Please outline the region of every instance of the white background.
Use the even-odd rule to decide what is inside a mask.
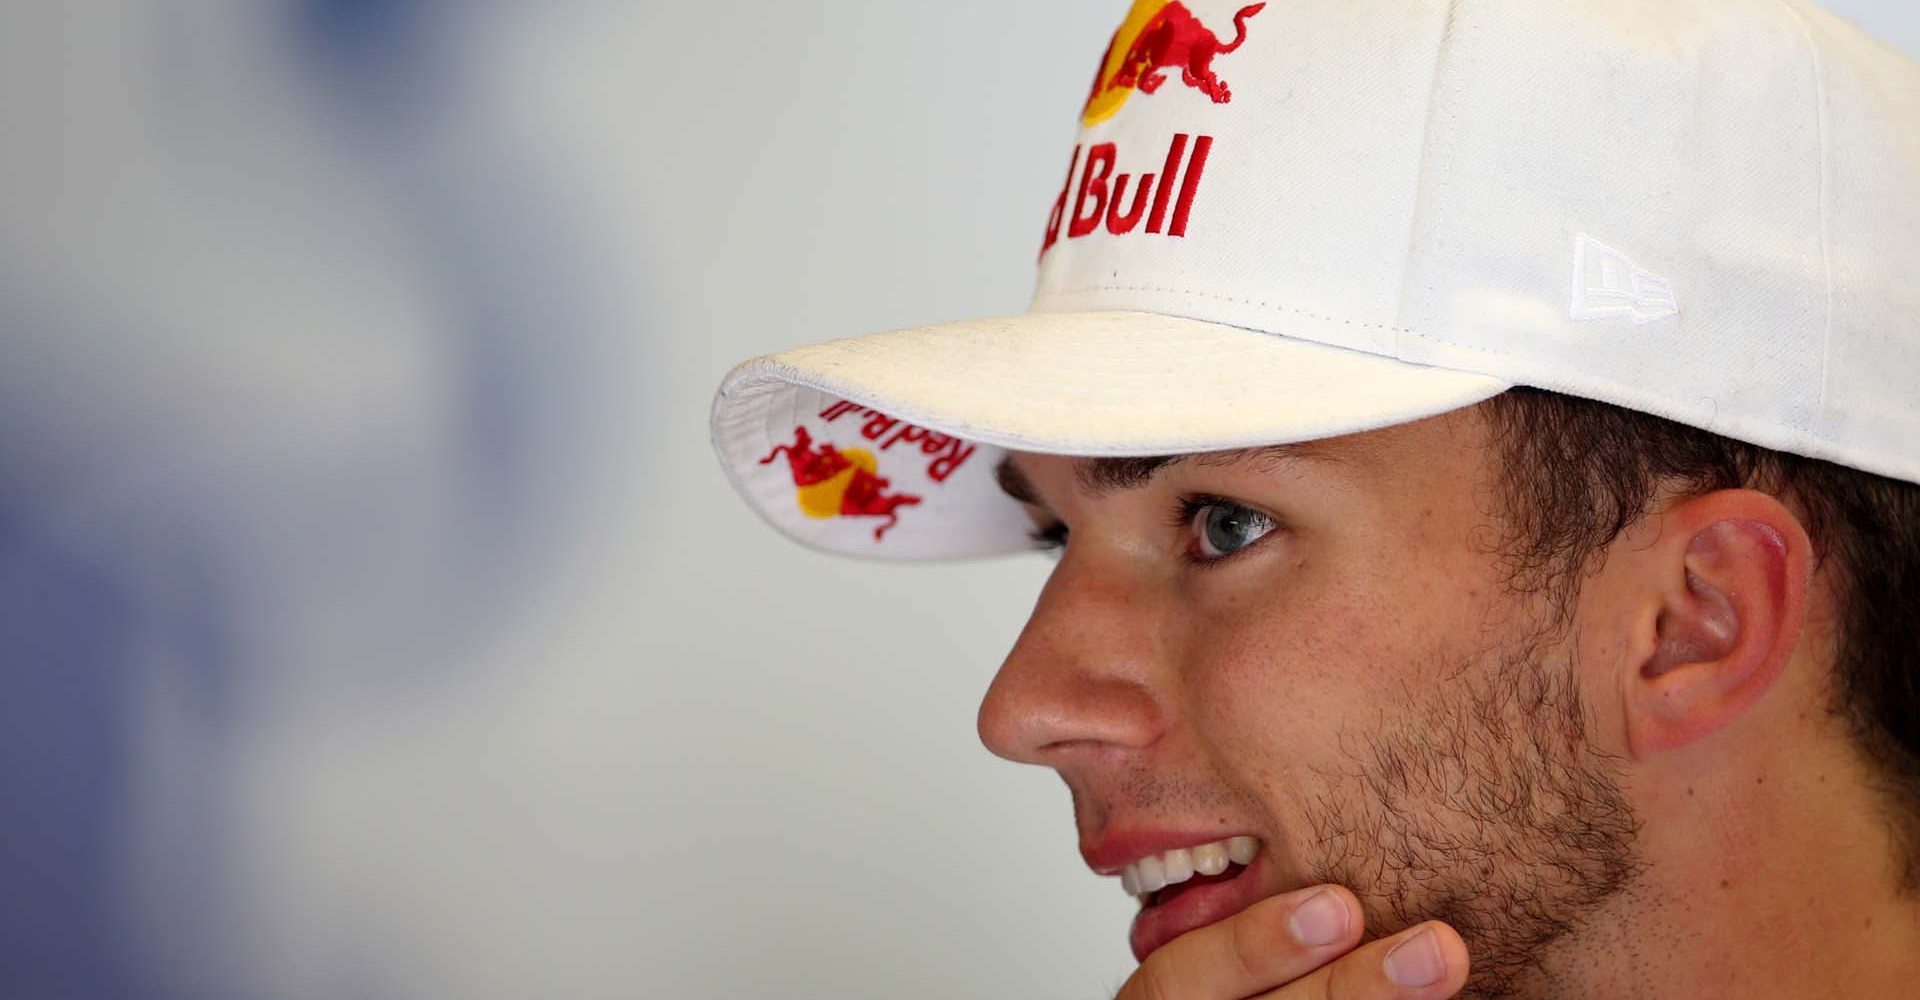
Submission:
[[[126,648],[95,674],[100,710],[65,707],[46,767],[99,731],[114,765],[79,770],[96,805],[106,896],[71,920],[119,972],[97,995],[281,997],[1109,997],[1128,972],[1128,899],[1080,865],[1065,790],[1051,773],[992,759],[974,738],[974,709],[1050,567],[1045,558],[906,569],[836,561],[783,542],[729,493],[705,439],[709,395],[730,365],[813,339],[1020,310],[1095,62],[1128,0],[865,3],[183,3],[16,4],[0,15],[0,318],[0,438],[14,515],[44,550],[100,570],[129,601]],[[1903,0],[1832,4],[1909,51],[1920,51],[1920,13]],[[18,823],[64,823],[33,789],[13,788]],[[16,657],[1,667],[20,691],[43,661]],[[18,846],[4,863],[24,871],[44,862]],[[0,969],[35,966],[0,941]]]

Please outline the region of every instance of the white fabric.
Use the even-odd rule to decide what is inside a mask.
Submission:
[[[1512,384],[1532,385],[1652,412],[1741,440],[1920,482],[1920,288],[1906,273],[1920,257],[1920,66],[1804,0],[1276,0],[1244,18],[1244,44],[1206,63],[1232,96],[1216,103],[1175,66],[1157,91],[1112,90],[1118,110],[1081,130],[1057,240],[1044,251],[1030,316],[886,334],[757,359],[732,373],[715,402],[715,442],[740,488],[774,524],[824,547],[866,555],[914,557],[996,551],[1023,545],[988,475],[941,485],[972,495],[905,510],[885,538],[799,514],[747,453],[792,428],[748,430],[779,393],[811,385],[979,442],[1074,454],[1149,454],[1301,440],[1391,424],[1477,401]],[[1117,222],[1070,236],[1092,149],[1113,143],[1108,185],[1184,163],[1181,179],[1197,178],[1181,236]],[[1185,5],[1219,43],[1231,43],[1241,3],[1193,0]],[[1129,25],[1177,16],[1163,0],[1139,0]],[[1190,158],[1205,135],[1205,169]]]

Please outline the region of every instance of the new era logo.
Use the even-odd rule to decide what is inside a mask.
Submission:
[[[1573,320],[1629,319],[1637,326],[1677,315],[1679,311],[1672,287],[1667,280],[1637,265],[1623,253],[1583,233],[1576,236],[1575,267],[1570,315]]]

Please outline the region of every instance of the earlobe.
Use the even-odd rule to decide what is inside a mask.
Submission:
[[[1695,499],[1669,513],[1669,527],[1679,527],[1664,552],[1653,553],[1655,573],[1666,581],[1658,591],[1653,647],[1628,682],[1629,735],[1636,754],[1651,754],[1686,746],[1728,725],[1768,691],[1791,659],[1803,621],[1812,563],[1810,543],[1796,518],[1772,497],[1745,490],[1719,492]]]

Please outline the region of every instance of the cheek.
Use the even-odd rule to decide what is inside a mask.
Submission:
[[[1234,607],[1193,613],[1184,666],[1189,714],[1197,734],[1224,756],[1235,770],[1267,770],[1316,757],[1311,748],[1327,744],[1336,728],[1394,683],[1384,665],[1391,663],[1395,640],[1392,620],[1356,580],[1296,578],[1290,586],[1269,588],[1259,600],[1239,600]]]
[[[1339,734],[1364,734],[1378,723],[1378,712],[1426,701],[1448,682],[1435,673],[1483,640],[1487,581],[1459,566],[1443,573],[1408,562],[1376,576],[1353,571],[1319,574],[1298,565],[1285,586],[1265,587],[1257,600],[1245,596],[1216,608],[1192,607],[1183,667],[1188,711],[1196,733],[1234,771],[1269,786],[1305,788],[1312,782],[1296,768],[1340,766]]]

